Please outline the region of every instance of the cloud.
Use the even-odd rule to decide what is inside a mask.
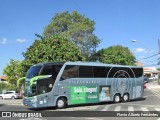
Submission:
[[[7,40],[8,42],[7,38],[3,38],[1,41],[1,44],[7,44]]]
[[[17,41],[15,42],[22,43],[26,42],[26,39],[22,39],[19,38],[15,40]]]
[[[135,48],[131,51],[134,53],[140,53],[145,52],[147,51],[143,48]]]

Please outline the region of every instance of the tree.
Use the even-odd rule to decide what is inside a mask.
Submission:
[[[22,65],[26,71],[31,65],[43,62],[48,62],[65,61],[75,61],[82,60],[84,59],[81,54],[77,47],[70,41],[66,39],[59,37],[56,35],[46,38],[38,37],[41,39],[35,41],[27,50],[27,51],[23,53],[24,58],[25,58]]]
[[[115,46],[111,46],[105,49],[102,49],[100,50],[92,56],[91,57],[90,59],[93,60],[97,59],[98,60],[101,62],[111,64],[129,65],[135,65],[135,56],[133,56],[133,55],[127,47],[119,46],[121,45],[117,45]]]
[[[7,75],[7,81],[12,84],[16,85],[16,83],[17,79],[18,79],[24,75],[23,73],[24,73],[22,69],[21,62],[21,61],[10,59],[10,63],[8,64],[7,65],[3,70],[3,74]]]
[[[6,83],[0,83],[0,91],[7,90],[16,90],[16,85],[12,84],[8,83],[10,84]]]
[[[95,22],[94,21],[89,19],[84,16],[81,15],[77,12],[75,11],[70,14],[69,12],[64,12],[55,14],[55,15],[52,19],[49,25],[45,27],[43,34],[45,37],[49,37],[55,34],[57,34],[57,35],[65,38],[71,41],[79,48],[81,52],[86,58],[87,59],[90,55],[96,51],[96,48],[100,41],[97,36],[93,34]]]

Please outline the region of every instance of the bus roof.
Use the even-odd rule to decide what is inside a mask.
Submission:
[[[64,64],[71,65],[79,65],[92,66],[104,66],[117,67],[130,67],[135,68],[133,67],[138,68],[143,68],[140,66],[131,66],[125,65],[111,64],[107,64],[99,62],[88,62],[82,61],[78,61],[76,62],[67,62]]]
[[[103,66],[118,67],[126,67],[139,68],[143,68],[140,66],[131,66],[123,65],[111,64],[107,64],[99,62],[93,62],[79,61],[73,62],[67,61],[69,62],[45,62],[36,64],[36,66],[39,65],[53,64],[57,64],[61,65],[65,64],[66,65],[77,65],[92,66]]]

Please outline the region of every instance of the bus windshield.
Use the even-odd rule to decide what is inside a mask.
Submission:
[[[42,65],[37,65],[39,66],[33,66],[28,70],[26,78],[32,78],[39,75],[40,71],[42,67]]]

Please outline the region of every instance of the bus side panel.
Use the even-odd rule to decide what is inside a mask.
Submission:
[[[58,87],[56,86],[54,86],[52,91],[48,93],[48,106],[56,106],[56,102],[58,95]]]
[[[68,103],[69,105],[78,104],[91,103],[95,103],[105,101],[111,101],[111,97],[110,96],[111,94],[110,89],[110,85],[106,85],[106,80],[108,79],[104,78],[72,78],[73,79],[68,79],[63,81],[59,81],[58,88],[58,92],[59,96],[63,96],[67,97]]]
[[[120,94],[122,98],[124,94],[127,93],[129,94],[130,99],[135,99],[144,97],[143,96],[143,91],[144,93],[143,86],[143,80],[141,78],[135,79],[137,78],[108,78],[106,85],[112,86],[111,87],[111,99],[113,102],[114,95],[118,93],[119,94]]]

